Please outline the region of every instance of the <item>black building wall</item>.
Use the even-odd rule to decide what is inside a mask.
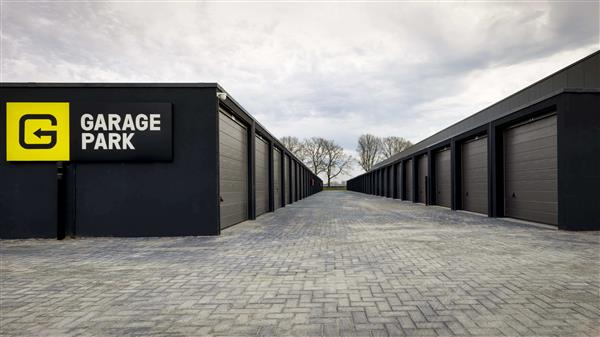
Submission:
[[[478,134],[488,136],[488,216],[493,217],[504,217],[504,155],[503,132],[510,126],[525,120],[553,113],[557,114],[558,202],[558,228],[568,230],[600,230],[600,197],[600,129],[600,91],[587,90],[568,90],[532,104],[485,124],[455,135],[449,139],[443,140],[415,153],[411,153],[393,162],[398,163],[404,160],[413,159],[413,184],[415,180],[415,158],[422,154],[433,151],[443,146],[451,145],[451,152],[452,209],[461,209],[461,158],[460,143]],[[359,186],[356,182],[378,170],[376,169],[348,181],[353,191],[368,193],[367,189]],[[428,171],[432,181],[436,182],[431,164]]]
[[[1,109],[6,115],[6,102],[16,101],[29,102],[70,102],[72,106],[78,102],[171,102],[173,109],[173,161],[146,163],[135,162],[66,163],[66,183],[68,190],[65,208],[74,210],[74,214],[67,216],[73,234],[85,236],[160,236],[183,235],[213,235],[219,233],[218,202],[217,198],[218,180],[217,151],[218,143],[216,87],[67,87],[0,87]],[[0,177],[3,186],[9,186],[0,190],[0,237],[5,238],[28,237],[56,237],[57,202],[56,163],[6,163],[5,146],[1,146]],[[5,118],[0,118],[0,138],[5,141]]]
[[[558,205],[559,209],[558,218],[560,228],[575,230],[587,230],[600,229],[600,94],[584,93],[573,93],[562,96],[558,118]]]
[[[216,93],[224,91],[216,84],[2,84],[0,91],[2,115],[6,116],[6,102],[69,102],[73,112],[80,103],[120,103],[167,102],[172,104],[173,132],[173,161],[166,162],[6,162],[6,118],[0,118],[0,138],[4,144],[0,148],[0,238],[27,238],[32,237],[53,238],[62,233],[80,236],[160,236],[215,235],[220,234],[219,197],[219,107],[226,109],[248,126],[248,219],[255,219],[254,140],[256,131],[264,135],[271,147],[278,146],[293,162],[297,160],[281,143],[259,124],[232,98],[219,100]],[[304,196],[322,191],[322,181],[298,161],[297,180],[302,169],[305,173]],[[273,194],[272,176],[275,169],[271,162],[269,174],[271,198]],[[309,190],[308,178],[315,180],[314,186]],[[58,176],[57,164],[62,167]],[[273,200],[270,204],[273,211]]]

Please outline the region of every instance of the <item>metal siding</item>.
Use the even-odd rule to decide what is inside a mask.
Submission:
[[[291,165],[291,176],[290,180],[291,188],[291,202],[293,202],[297,201],[296,190],[296,166],[295,161],[292,160]]]
[[[382,196],[387,197],[388,189],[388,175],[387,171],[388,169],[387,167],[382,170],[381,171],[381,172],[383,176],[383,193],[381,193]]]
[[[248,170],[247,151],[248,147],[247,140],[247,129],[221,112],[219,116],[219,180],[220,196],[221,200],[220,205],[220,227],[225,228],[235,224],[246,220],[248,216]]]
[[[255,184],[256,194],[256,217],[269,211],[269,168],[268,157],[269,147],[268,143],[261,138],[257,136],[255,146],[255,170],[256,180]]]
[[[516,127],[507,129],[504,133],[504,140],[505,192],[504,199],[506,216],[557,225],[557,119],[555,115]]]
[[[452,195],[451,186],[451,149],[445,149],[435,154],[435,182],[436,204],[442,206],[451,207],[451,193]]]
[[[413,179],[412,175],[413,171],[412,166],[412,159],[408,160],[409,161],[404,162],[404,170],[405,172],[404,177],[405,195],[405,199],[403,200],[408,200],[412,201],[413,199]]]
[[[417,202],[423,203],[427,203],[427,195],[428,173],[427,166],[428,162],[428,157],[425,155],[418,157],[418,187],[417,185],[418,195]]]
[[[301,165],[300,167],[300,177],[299,175],[300,181],[299,183],[300,189],[299,188],[300,193],[300,198],[303,199],[305,198],[305,172],[303,167]]]
[[[286,205],[290,203],[291,183],[290,174],[289,161],[290,163],[289,157],[288,155],[284,155],[284,172],[285,192],[285,203]]]
[[[274,209],[277,209],[281,207],[281,192],[282,194],[281,187],[281,151],[275,148],[274,147],[273,154],[273,181],[274,205]]]
[[[483,137],[472,141],[467,142],[462,145],[462,159],[461,163],[462,171],[462,209],[483,214],[488,214],[488,162],[487,137]]]
[[[390,166],[388,169],[388,185],[387,183],[388,189],[388,197],[393,198],[394,187],[393,166]]]
[[[398,165],[397,163],[397,175],[396,179],[397,189],[398,193],[397,198],[402,200],[404,199],[403,190],[403,166],[400,162]]]

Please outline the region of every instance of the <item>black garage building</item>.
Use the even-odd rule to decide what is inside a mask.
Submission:
[[[600,51],[589,56],[541,80],[495,104],[443,130],[378,164],[370,171],[348,181],[349,190],[416,202],[485,214],[491,217],[510,217],[553,225],[569,230],[600,230],[600,117]],[[382,181],[379,177],[390,172],[392,179]]]
[[[321,190],[322,182],[217,84],[44,84],[2,83],[0,89],[2,116],[0,123],[2,145],[0,149],[0,238],[83,236],[149,236],[218,235],[222,229],[302,199]],[[104,150],[103,144],[87,145],[86,151],[82,151],[84,120],[83,115],[108,113],[106,124],[99,128],[125,130],[125,124],[118,125],[115,121],[124,121],[127,111],[135,116],[152,111],[160,119],[155,126],[160,132],[135,135],[131,147],[136,147],[136,151],[125,151],[125,143],[109,142],[111,150]],[[19,143],[12,129],[15,102],[26,102],[24,107],[51,106],[42,104],[61,102],[70,119],[70,160],[43,161],[25,156],[25,161],[15,160],[13,148],[21,146],[23,151],[40,146],[56,146],[56,137],[61,142],[60,120],[46,112],[32,117],[30,111],[20,115]],[[146,131],[151,129],[142,123]],[[115,125],[110,124],[114,116]]]

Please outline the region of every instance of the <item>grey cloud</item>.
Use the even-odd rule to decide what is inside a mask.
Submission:
[[[219,82],[240,102],[277,136],[291,134],[300,137],[318,135],[332,136],[349,150],[354,150],[356,138],[364,131],[398,135],[417,141],[501,97],[489,92],[490,83],[474,83],[481,88],[471,96],[465,96],[474,75],[527,64],[566,64],[598,48],[599,3],[389,4],[308,4],[122,3],[4,3],[2,16],[3,81],[112,81]],[[497,86],[496,90],[515,91],[521,88]],[[526,72],[513,77],[532,80]],[[553,59],[558,56],[568,58],[568,62]],[[559,69],[546,65],[548,73]],[[303,127],[290,127],[290,123],[300,123]]]

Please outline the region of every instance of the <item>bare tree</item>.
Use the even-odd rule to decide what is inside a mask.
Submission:
[[[324,148],[326,141],[325,139],[318,137],[313,137],[308,139],[303,142],[303,160],[308,167],[317,175],[325,171],[324,154]]]
[[[286,136],[281,138],[280,139],[281,143],[293,154],[298,158],[302,160],[303,160],[303,143],[299,141],[297,137],[290,136]]]
[[[346,154],[341,146],[337,144],[332,140],[324,140],[323,146],[324,160],[324,172],[327,177],[327,186],[331,188],[331,180],[343,173],[347,173],[351,167],[352,161],[352,157]]]
[[[364,134],[359,137],[357,150],[359,158],[358,157],[358,162],[365,172],[369,171],[375,164],[379,160],[382,147],[381,139],[380,138],[370,134]]]
[[[412,145],[412,143],[402,137],[390,136],[391,137],[386,137],[381,140],[381,156],[385,159],[389,158],[395,154],[400,152],[406,149]]]

